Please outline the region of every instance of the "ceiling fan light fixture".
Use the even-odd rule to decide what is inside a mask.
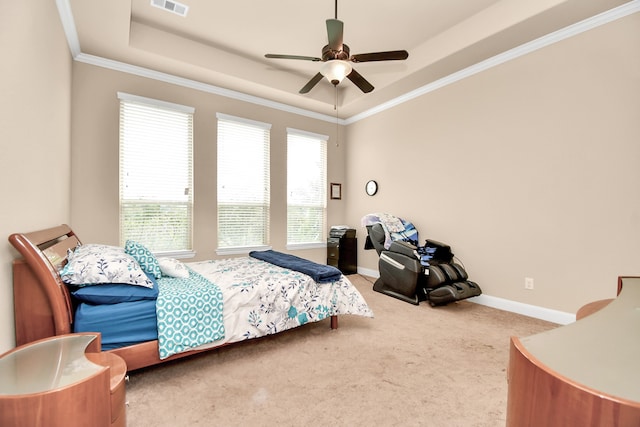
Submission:
[[[346,76],[350,74],[352,70],[352,66],[348,61],[340,60],[331,60],[324,63],[321,68],[320,72],[325,78],[334,85],[338,85]]]
[[[323,63],[319,71],[299,90],[299,94],[306,94],[321,81],[324,77],[336,87],[346,77],[365,94],[374,90],[374,86],[370,83],[351,66],[351,62],[368,62],[383,61],[404,60],[408,58],[408,52],[404,50],[373,52],[351,56],[349,46],[343,42],[344,28],[344,23],[337,19],[337,0],[335,0],[335,19],[327,19],[326,23],[328,44],[322,48],[322,57],[302,56],[298,55],[266,54],[266,58],[292,59],[318,62],[322,61]],[[150,0],[154,1],[176,1],[174,0]]]

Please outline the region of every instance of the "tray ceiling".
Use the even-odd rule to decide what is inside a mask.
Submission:
[[[339,117],[346,118],[368,111],[426,85],[543,36],[626,3],[620,0],[546,0],[528,1],[506,0],[397,0],[393,1],[343,0],[338,2],[338,19],[344,22],[344,42],[350,46],[352,54],[403,49],[410,53],[406,61],[376,62],[353,64],[355,69],[376,87],[372,93],[365,94],[346,79],[336,89],[325,79],[306,95],[297,93],[319,70],[322,63],[315,62],[264,58],[266,52],[321,57],[321,49],[327,42],[325,19],[334,18],[334,1],[265,0],[239,1],[184,0],[179,2],[189,7],[186,17],[152,6],[153,0],[58,0],[70,13],[77,36],[78,48],[83,55],[117,62],[253,96],[316,113],[335,116],[334,106],[337,98]]]

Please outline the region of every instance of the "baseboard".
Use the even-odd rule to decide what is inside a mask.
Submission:
[[[562,325],[566,325],[575,321],[575,314],[550,309],[501,298],[483,294],[482,295],[468,299],[468,301],[494,308],[519,314],[538,319],[543,320]],[[376,278],[379,278],[379,271],[358,267],[358,274]]]
[[[479,296],[468,299],[471,301],[483,305],[502,310],[512,312],[562,325],[566,325],[575,321],[575,314],[550,309],[492,296],[483,294]]]
[[[377,270],[373,270],[360,267],[357,267],[357,273],[366,276],[375,278],[379,278],[379,271]]]

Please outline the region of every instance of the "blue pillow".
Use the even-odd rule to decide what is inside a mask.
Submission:
[[[138,263],[144,272],[155,277],[158,280],[161,276],[161,272],[160,267],[156,258],[151,251],[141,244],[132,240],[127,240],[125,246],[125,253],[133,257]]]
[[[102,284],[99,286],[84,286],[70,292],[72,295],[81,302],[97,305],[146,300],[153,300],[157,299],[159,291],[157,282],[153,276],[148,274],[149,280],[153,283],[153,287],[151,288],[126,284]]]

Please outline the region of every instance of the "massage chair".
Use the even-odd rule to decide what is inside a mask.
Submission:
[[[468,276],[464,268],[460,264],[453,261],[453,255],[449,246],[437,241],[427,239],[424,246],[417,246],[417,230],[412,235],[416,240],[406,239],[406,233],[393,234],[386,230],[382,223],[365,224],[368,234],[365,245],[365,249],[375,249],[380,257],[378,265],[380,276],[374,283],[374,290],[412,304],[418,305],[422,301],[428,301],[431,306],[441,305],[480,295],[482,292],[477,283],[468,280]],[[409,228],[413,228],[412,224],[402,221]]]

